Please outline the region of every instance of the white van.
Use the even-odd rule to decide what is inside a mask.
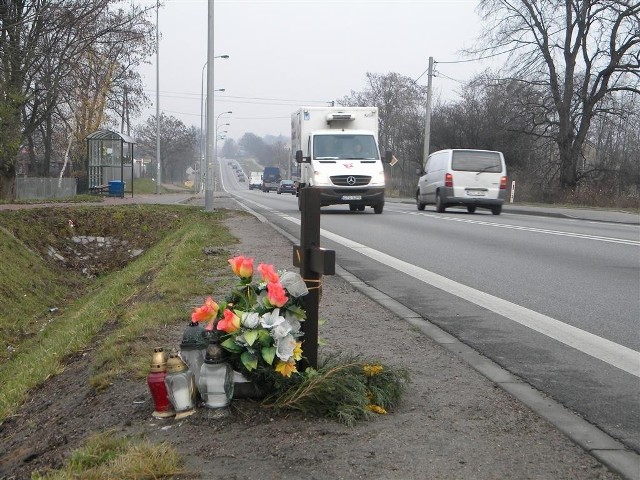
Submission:
[[[420,176],[416,192],[416,202],[418,210],[423,210],[427,204],[434,204],[437,212],[442,213],[446,208],[456,206],[466,206],[468,213],[474,213],[477,207],[490,209],[493,215],[500,215],[506,195],[507,178],[505,161],[502,153],[497,151],[462,149],[449,149],[435,152],[429,155],[422,169],[418,172]]]

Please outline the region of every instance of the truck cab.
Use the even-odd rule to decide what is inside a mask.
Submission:
[[[376,107],[311,108],[292,114],[292,143],[295,153],[295,160],[300,166],[300,179],[299,188],[311,187],[319,189],[321,205],[347,204],[351,211],[362,211],[368,206],[372,207],[375,213],[382,213],[384,205],[385,185],[385,177],[381,154],[377,142],[377,111]],[[386,152],[384,160],[388,162],[392,157],[391,152]]]

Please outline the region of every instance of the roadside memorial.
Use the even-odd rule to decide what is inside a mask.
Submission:
[[[293,264],[300,268],[300,273],[283,269],[277,270],[272,264],[256,263],[252,257],[236,256],[227,261],[238,281],[225,298],[217,301],[210,297],[192,311],[191,321],[184,331],[179,355],[183,362],[180,368],[181,403],[177,405],[178,394],[169,394],[174,409],[162,415],[183,418],[193,413],[189,400],[193,397],[197,406],[213,409],[225,408],[235,399],[255,399],[263,406],[277,410],[296,410],[313,415],[329,417],[350,425],[359,420],[386,413],[400,401],[409,380],[407,371],[362,358],[356,353],[345,352],[341,355],[318,359],[318,314],[323,275],[332,275],[335,271],[335,252],[320,248],[320,200],[313,188],[304,188],[302,195],[301,243],[293,247]],[[188,395],[187,378],[195,378],[196,391],[193,396]],[[154,417],[162,418],[154,411]]]

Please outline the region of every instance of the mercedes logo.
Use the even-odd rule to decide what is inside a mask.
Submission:
[[[355,185],[356,183],[356,178],[353,176],[348,176],[346,180],[347,184],[351,186]]]

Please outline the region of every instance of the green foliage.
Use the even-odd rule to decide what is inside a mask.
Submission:
[[[399,369],[376,362],[365,361],[356,355],[355,357],[329,357],[324,360],[317,371],[310,368],[285,382],[279,381],[276,377],[272,378],[272,388],[276,391],[263,401],[263,405],[280,410],[296,410],[308,414],[336,419],[347,425],[353,425],[359,420],[371,419],[375,414],[383,414],[397,405],[405,391],[409,378],[408,371]],[[266,384],[270,379],[265,379]]]

